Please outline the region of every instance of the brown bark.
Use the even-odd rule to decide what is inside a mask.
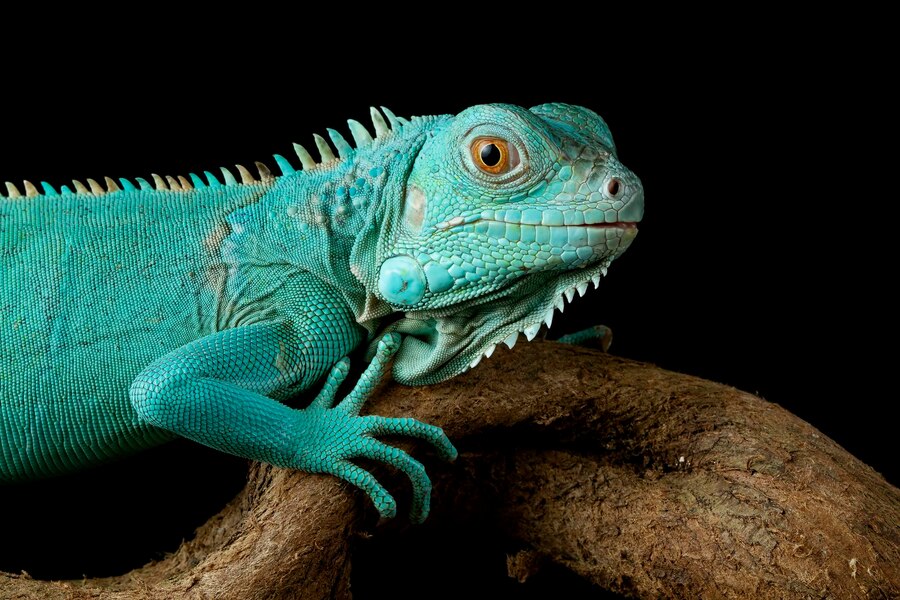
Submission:
[[[510,572],[522,578],[545,560],[557,562],[599,585],[637,597],[744,598],[894,598],[900,596],[900,491],[821,433],[778,406],[729,387],[580,348],[536,342],[496,356],[471,373],[437,386],[410,388],[389,384],[369,407],[370,412],[391,416],[408,415],[443,426],[462,452],[456,465],[431,468],[438,503],[430,519],[452,519],[487,510],[508,535],[530,548],[509,560]],[[16,598],[320,598],[349,596],[350,540],[364,529],[362,496],[334,479],[255,465],[245,490],[171,557],[114,579],[48,583],[10,574],[0,577],[0,596]]]

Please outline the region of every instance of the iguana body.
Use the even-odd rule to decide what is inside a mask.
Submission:
[[[463,372],[504,340],[511,345],[520,330],[530,339],[576,289],[582,293],[629,244],[644,210],[640,181],[618,162],[606,124],[589,110],[563,105],[545,105],[531,110],[488,104],[451,116],[398,119],[386,110],[390,125],[373,108],[374,140],[360,123],[350,122],[356,148],[329,129],[339,159],[322,137],[315,139],[323,160],[317,165],[303,147],[296,146],[302,171],[276,156],[284,175],[275,178],[262,166],[258,182],[240,166],[241,184],[225,169],[221,182],[214,176],[112,182],[61,188],[25,186],[26,195],[8,183],[8,197],[0,199],[0,481],[17,481],[59,474],[158,444],[180,435],[233,454],[282,466],[335,474],[365,489],[382,515],[394,515],[395,501],[373,477],[350,460],[362,456],[404,469],[414,484],[413,520],[427,516],[430,485],[421,465],[403,452],[376,440],[375,434],[405,434],[431,441],[449,459],[456,451],[439,428],[410,420],[357,415],[392,355],[394,377],[406,384],[430,384]],[[334,407],[335,390],[347,372],[346,354],[364,342],[372,343],[373,361],[351,392]],[[316,385],[328,372],[322,391],[307,409],[288,407],[289,398]]]

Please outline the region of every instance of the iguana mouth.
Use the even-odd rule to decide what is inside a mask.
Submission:
[[[603,228],[633,228],[637,226],[637,222],[613,222],[609,223],[597,223],[585,224],[585,223],[566,225],[535,225],[512,223],[527,227],[531,226],[538,227],[561,228],[566,227]],[[480,219],[479,219],[455,226],[460,227],[465,224],[492,223],[499,223],[505,225],[510,223],[506,221],[500,221],[488,219]],[[448,226],[447,229],[451,229],[454,227]]]
[[[495,223],[495,227],[499,226],[516,225],[522,227],[540,227],[555,228],[566,227],[605,228],[633,228],[637,226],[637,221],[619,221],[607,222],[603,220],[603,215],[601,211],[599,218],[583,214],[578,218],[566,215],[564,219],[545,219],[527,222],[518,220],[473,215],[467,218],[459,216],[437,223],[434,229],[443,230],[452,230],[467,226],[477,226],[481,224],[481,228]]]
[[[490,238],[506,240],[510,242],[549,244],[562,247],[568,244],[575,248],[603,247],[609,238],[617,238],[623,234],[612,234],[613,231],[635,231],[638,223],[630,221],[601,222],[593,223],[575,222],[555,224],[531,224],[492,219],[479,218],[466,222],[460,218],[455,218],[439,224],[434,227],[450,231],[462,231],[484,235]]]
[[[573,219],[567,213],[565,220],[569,223],[555,224],[530,224],[493,219],[479,218],[467,222],[452,224],[455,219],[447,222],[447,230],[485,236],[494,240],[529,246],[537,253],[539,247],[549,252],[548,246],[567,250],[562,252],[563,262],[570,265],[614,252],[625,237],[633,237],[637,231],[637,221],[623,221],[584,223],[584,219]]]

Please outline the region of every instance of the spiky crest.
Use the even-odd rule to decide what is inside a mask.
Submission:
[[[349,129],[355,146],[350,144],[338,131],[331,129],[326,130],[337,153],[337,157],[328,142],[320,135],[314,133],[314,141],[321,157],[318,163],[302,145],[294,143],[293,147],[300,162],[300,169],[295,169],[288,159],[278,154],[273,157],[283,176],[319,168],[331,168],[340,161],[348,160],[357,150],[368,146],[376,140],[384,139],[407,124],[408,120],[395,115],[387,108],[381,106],[381,112],[374,107],[370,107],[370,115],[375,133],[374,137],[361,122],[352,119],[348,120]],[[77,180],[73,180],[74,191],[67,185],[61,185],[59,193],[47,182],[40,182],[43,192],[28,180],[23,181],[24,194],[11,182],[5,182],[6,194],[0,193],[0,198],[18,199],[42,196],[88,195],[98,196],[108,193],[121,191],[148,190],[182,192],[205,188],[218,188],[223,186],[210,171],[204,171],[205,181],[195,173],[189,173],[188,177],[151,174],[153,184],[140,177],[135,178],[137,186],[126,178],[120,178],[117,182],[108,176],[104,178],[105,187],[93,179],[87,179],[88,186]],[[255,162],[259,180],[244,166],[236,165],[240,179],[240,183],[226,167],[221,168],[226,186],[249,185],[276,180],[275,176],[263,162]]]

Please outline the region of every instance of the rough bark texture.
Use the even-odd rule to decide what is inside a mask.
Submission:
[[[456,465],[430,469],[436,484],[434,519],[457,519],[475,512],[490,513],[510,536],[530,546],[526,552],[510,558],[510,571],[521,578],[545,560],[557,562],[601,586],[641,598],[900,598],[900,491],[814,428],[774,404],[726,386],[580,348],[550,343],[535,343],[501,353],[472,372],[438,386],[410,388],[389,384],[368,410],[388,416],[410,415],[443,426],[462,452]],[[349,596],[350,540],[362,531],[362,496],[332,478],[256,466],[244,491],[169,558],[113,579],[45,583],[14,575],[0,575],[0,596],[16,598],[328,598]]]

